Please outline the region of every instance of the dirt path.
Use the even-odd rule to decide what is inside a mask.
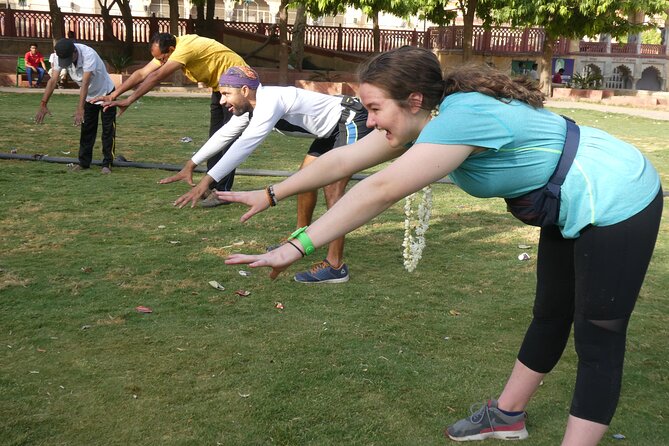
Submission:
[[[618,106],[595,103],[568,101],[549,100],[545,104],[547,108],[561,108],[582,109],[599,111],[599,112],[624,114],[652,119],[659,120],[665,120],[669,121],[669,109],[651,108],[641,108]]]

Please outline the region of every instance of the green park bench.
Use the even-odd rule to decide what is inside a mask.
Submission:
[[[26,72],[25,59],[22,55],[17,58],[16,73],[16,86],[19,87],[19,82],[23,76],[26,76]],[[50,75],[50,64],[48,60],[44,60],[47,71],[46,76]]]

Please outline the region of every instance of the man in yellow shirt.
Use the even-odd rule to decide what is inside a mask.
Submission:
[[[220,104],[221,94],[218,90],[218,79],[231,66],[247,65],[241,57],[232,50],[215,40],[193,34],[177,37],[168,33],[156,33],[150,41],[150,51],[153,59],[142,68],[134,72],[121,86],[108,96],[92,98],[89,102],[104,101],[104,109],[116,106],[119,116],[134,102],[178,70],[182,70],[189,79],[195,82],[201,82],[212,88],[210,108],[210,119],[209,138],[229,120],[232,114]],[[213,186],[217,190],[231,190],[234,179],[234,170]],[[223,203],[216,198],[214,193],[199,202],[202,207],[212,207]],[[212,168],[227,150],[227,146],[222,152],[208,160],[207,167]],[[121,94],[136,87],[131,95],[121,100],[116,100]]]

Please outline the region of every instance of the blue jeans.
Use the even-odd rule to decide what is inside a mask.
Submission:
[[[45,73],[44,69],[40,67],[36,67],[38,75],[37,84],[41,83]],[[26,68],[26,72],[28,81],[30,86],[32,86],[33,76],[34,71],[30,68]]]

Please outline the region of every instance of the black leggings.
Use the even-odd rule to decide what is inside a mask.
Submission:
[[[645,209],[629,219],[611,226],[588,226],[577,239],[564,239],[556,226],[542,228],[539,245],[537,275],[537,287],[532,319],[518,356],[519,361],[532,370],[541,373],[547,373],[556,365],[564,350],[573,324],[575,348],[578,356],[577,378],[570,413],[576,417],[608,425],[613,417],[620,394],[627,326],[638,296],[656,242],[663,206],[662,189]]]

